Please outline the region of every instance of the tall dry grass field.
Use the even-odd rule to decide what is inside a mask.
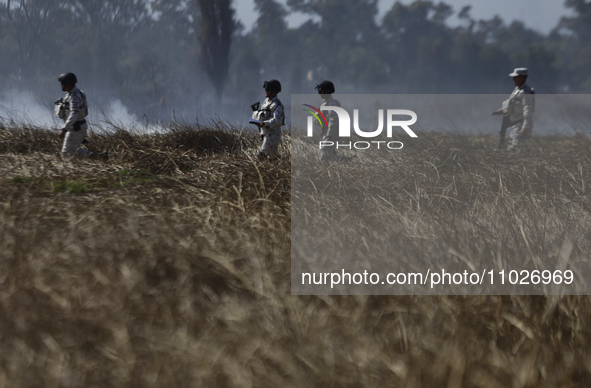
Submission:
[[[588,187],[591,177],[590,140],[584,136],[573,138],[532,138],[522,149],[512,152],[498,150],[496,139],[489,136],[459,136],[426,133],[406,142],[401,150],[391,150],[387,148],[350,151],[346,149],[339,152],[354,159],[347,163],[327,165],[318,162],[317,144],[307,138],[292,138],[292,249],[294,261],[292,280],[300,294],[320,293],[427,294],[534,294],[591,293],[591,204]],[[328,284],[318,285],[322,273],[333,272],[341,275],[344,268],[348,273],[376,273],[384,282],[387,274],[421,273],[426,281],[427,287],[414,287],[414,283],[389,287],[383,283],[332,287],[329,275]],[[467,286],[430,287],[427,269],[441,277],[443,269],[447,273],[485,275],[484,287],[469,281]],[[558,285],[535,279],[535,270],[547,277],[554,272]],[[316,275],[312,280],[310,275],[302,286],[303,273]],[[505,270],[504,285],[498,273]],[[494,283],[491,287],[490,271],[494,271]],[[558,277],[568,269],[565,279]],[[522,271],[534,273],[532,279]]]
[[[56,133],[40,128],[5,125],[0,131],[0,387],[318,387],[588,387],[591,375],[591,304],[587,297],[470,296],[466,297],[290,296],[290,137],[286,133],[281,151],[282,159],[273,163],[255,160],[259,137],[220,126],[208,128],[185,126],[165,134],[146,134],[118,129],[89,136],[91,148],[110,150],[109,162],[61,160]],[[391,193],[415,220],[426,225],[441,212],[469,209],[476,203],[492,211],[497,205],[488,193],[491,177],[503,176],[508,192],[502,207],[518,212],[535,204],[543,187],[559,219],[589,225],[590,142],[585,138],[538,138],[537,145],[514,157],[495,151],[496,138],[423,134],[424,144],[405,153],[409,163]],[[533,230],[530,248],[534,255],[557,255],[564,235],[546,241]],[[479,249],[463,241],[468,234],[476,241],[486,233],[466,221],[464,230],[449,231],[449,246]],[[581,258],[587,250],[589,231],[574,225],[568,230],[576,231],[569,256]],[[318,175],[330,168],[353,174],[351,165],[314,166]],[[467,195],[468,182],[479,175],[484,180]],[[424,161],[438,166],[438,176]]]

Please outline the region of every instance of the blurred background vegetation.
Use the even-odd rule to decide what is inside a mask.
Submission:
[[[591,91],[591,76],[588,70],[591,60],[591,3],[584,0],[567,0],[563,3],[571,16],[563,17],[548,34],[537,32],[518,20],[508,24],[499,17],[477,20],[471,16],[471,6],[455,9],[444,2],[418,1],[405,5],[398,2],[380,18],[377,0],[289,0],[286,4],[273,0],[255,0],[255,8],[259,15],[252,29],[247,31],[237,18],[232,0],[107,0],[100,3],[90,0],[1,0],[0,8],[0,90],[30,90],[47,99],[55,92],[56,75],[68,71],[75,72],[94,96],[114,96],[135,113],[148,114],[163,106],[181,106],[190,100],[192,104],[213,102],[253,101],[261,95],[262,80],[276,78],[282,80],[284,93],[311,93],[316,82],[326,78],[336,81],[339,93],[507,93],[512,88],[506,74],[514,67],[525,66],[531,69],[530,83],[540,93],[587,93]],[[285,21],[292,11],[310,15],[311,19],[294,29]],[[452,27],[448,22],[451,17],[460,18],[460,24]]]

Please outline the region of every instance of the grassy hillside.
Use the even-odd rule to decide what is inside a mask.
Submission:
[[[255,160],[259,137],[221,126],[204,128],[185,126],[167,134],[144,134],[122,130],[90,136],[91,148],[110,150],[110,161],[63,161],[58,154],[60,143],[55,133],[39,128],[16,128],[0,128],[0,386],[15,387],[365,387],[388,386],[421,387],[586,387],[591,376],[591,303],[587,297],[470,296],[466,297],[290,296],[290,137],[285,134],[280,160],[273,163]],[[507,162],[507,155],[496,151],[496,138],[424,134],[424,145],[404,154],[420,170],[403,173],[421,175],[425,160],[443,167],[438,185],[424,185],[425,198],[434,198],[434,192],[454,179],[461,186],[467,164],[487,175],[508,174],[517,182],[526,178],[532,186],[555,181],[563,199],[576,205],[582,219],[589,220],[588,183],[591,165],[588,138],[538,138],[536,145]],[[464,196],[462,190],[449,190],[445,196],[468,207],[475,197],[492,207],[486,196]],[[580,256],[589,249],[580,242],[572,250]],[[513,187],[528,196],[528,185]],[[351,166],[332,166],[345,173]],[[329,167],[315,164],[318,174]],[[401,178],[400,194],[407,188]],[[436,206],[427,200],[420,206]]]

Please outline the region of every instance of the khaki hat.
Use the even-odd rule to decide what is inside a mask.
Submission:
[[[515,68],[513,72],[514,73],[509,74],[510,77],[514,77],[522,75],[524,76],[528,76],[528,69],[526,68]]]

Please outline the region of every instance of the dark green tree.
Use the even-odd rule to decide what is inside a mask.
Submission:
[[[234,15],[235,11],[231,6],[231,0],[196,0],[199,7],[200,13],[200,22],[198,30],[198,37],[201,47],[201,61],[204,71],[209,77],[215,91],[218,102],[221,102],[224,87],[227,81],[230,62],[229,54],[233,36],[237,28],[237,24]]]
[[[591,1],[579,0],[566,0],[564,3],[566,7],[570,9],[574,12],[574,16],[563,17],[551,35],[551,44],[557,59],[556,68],[560,68],[563,79],[563,90],[582,92],[587,92],[591,91],[591,77],[589,70],[591,63],[591,47],[589,44],[591,37]]]
[[[446,76],[446,72],[452,68],[450,61],[451,47],[451,32],[444,22],[452,15],[453,11],[449,5],[443,3],[435,4],[429,1],[416,1],[408,5],[397,2],[382,20],[382,28],[386,38],[388,39],[386,49],[391,60],[393,76],[392,80],[398,92],[434,92],[448,90],[451,78]]]
[[[253,33],[256,43],[259,49],[257,54],[264,58],[265,72],[272,73],[277,72],[277,69],[284,64],[282,60],[289,49],[285,44],[285,35],[287,28],[287,23],[285,19],[287,12],[283,5],[273,0],[255,0],[255,9],[260,13],[254,28]]]
[[[8,0],[1,4],[0,12],[2,16],[1,22],[4,32],[10,35],[17,48],[16,64],[18,69],[12,69],[22,77],[30,79],[38,75],[40,70],[45,68],[44,58],[47,53],[48,41],[57,25],[67,19],[68,12],[67,3],[56,0],[22,0],[14,1]]]
[[[383,61],[381,56],[382,42],[380,32],[375,20],[378,12],[377,0],[351,0],[346,2],[335,0],[288,0],[288,4],[292,10],[306,13],[313,16],[313,20],[301,26],[298,30],[302,45],[301,60],[305,61],[312,72],[316,83],[323,78],[329,78],[342,84],[355,85],[362,84],[369,88],[376,87],[383,84],[388,67]]]

